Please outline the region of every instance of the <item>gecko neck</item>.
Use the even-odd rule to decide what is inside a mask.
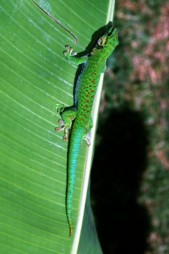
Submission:
[[[111,54],[114,50],[115,47],[114,47],[111,45],[108,46],[103,48],[94,48],[91,53],[90,56],[91,61],[94,62],[103,63],[105,66],[106,61]]]

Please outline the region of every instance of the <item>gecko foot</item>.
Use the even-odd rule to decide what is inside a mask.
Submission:
[[[68,141],[68,136],[66,135],[64,135],[63,139],[64,141]]]
[[[73,51],[73,48],[68,45],[65,46],[65,51],[63,52],[66,57],[68,57],[73,56],[77,54],[77,52]]]
[[[92,145],[91,144],[91,132],[89,132],[89,133],[83,136],[83,138],[87,143],[88,146]]]
[[[57,127],[54,129],[58,132],[64,130],[64,128],[65,126],[63,121],[62,120],[61,118],[59,121],[58,119],[59,127]]]
[[[64,141],[68,141],[69,137],[70,128],[66,127],[64,129],[64,134],[63,139]]]
[[[55,128],[55,131],[60,132],[60,131],[64,131],[63,141],[64,139],[64,141],[68,141],[69,135],[69,128],[66,128],[63,121],[61,119],[58,121],[60,126]]]

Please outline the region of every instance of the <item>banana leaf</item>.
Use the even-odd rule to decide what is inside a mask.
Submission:
[[[78,45],[70,34],[60,26],[56,24],[30,0],[7,0],[1,0],[0,5],[1,20],[0,25],[0,82],[1,98],[0,102],[1,114],[0,120],[1,138],[0,151],[1,155],[0,166],[0,254],[25,254],[29,253],[33,254],[92,253],[102,253],[98,239],[90,206],[90,195],[88,191],[87,204],[86,201],[93,150],[94,133],[96,128],[97,114],[101,92],[102,82],[100,84],[94,108],[94,122],[92,146],[89,148],[82,142],[73,200],[73,235],[69,238],[69,231],[65,209],[67,153],[68,143],[63,141],[63,134],[54,132],[58,122],[59,116],[56,109],[56,104],[63,104],[67,106],[73,105],[73,91],[76,67],[67,63],[63,55],[64,46],[69,44],[78,52],[83,51],[90,42],[92,34],[98,29],[106,24],[112,19],[114,7],[114,1],[104,0],[80,0],[62,1],[42,0],[37,2],[43,9],[50,13],[63,25],[78,37]]]

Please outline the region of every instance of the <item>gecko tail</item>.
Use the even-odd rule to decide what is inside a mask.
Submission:
[[[77,165],[80,149],[81,142],[85,131],[85,128],[79,128],[76,124],[72,130],[72,131],[70,139],[70,143],[68,153],[68,167],[67,178],[67,185],[66,204],[66,208],[67,218],[69,226],[69,236],[73,235],[72,234],[72,210],[73,196],[75,181],[76,175]]]
[[[68,192],[67,194],[67,199],[66,204],[67,202],[66,207],[67,219],[69,227],[69,237],[73,236],[72,235],[73,230],[72,227],[72,211],[69,209],[68,211]]]
[[[72,227],[69,227],[69,237],[73,236],[72,235]]]

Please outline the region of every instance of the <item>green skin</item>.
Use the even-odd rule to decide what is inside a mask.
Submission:
[[[90,145],[90,131],[93,125],[91,115],[94,99],[97,89],[101,73],[105,72],[106,61],[118,44],[118,36],[117,29],[115,29],[111,26],[103,36],[98,40],[96,45],[88,56],[77,57],[76,54],[70,46],[66,46],[64,54],[66,58],[70,63],[78,65],[84,63],[84,67],[78,79],[78,90],[76,95],[77,99],[77,103],[76,107],[65,111],[63,107],[59,107],[59,111],[62,118],[62,120],[59,120],[60,127],[56,128],[57,132],[58,131],[64,130],[64,135],[63,139],[68,140],[70,129],[71,129],[68,157],[68,170],[66,204],[66,210],[69,227],[69,235],[72,236],[72,206],[73,192],[74,188],[78,157],[80,149],[80,146],[82,139],[86,139],[88,145]]]

